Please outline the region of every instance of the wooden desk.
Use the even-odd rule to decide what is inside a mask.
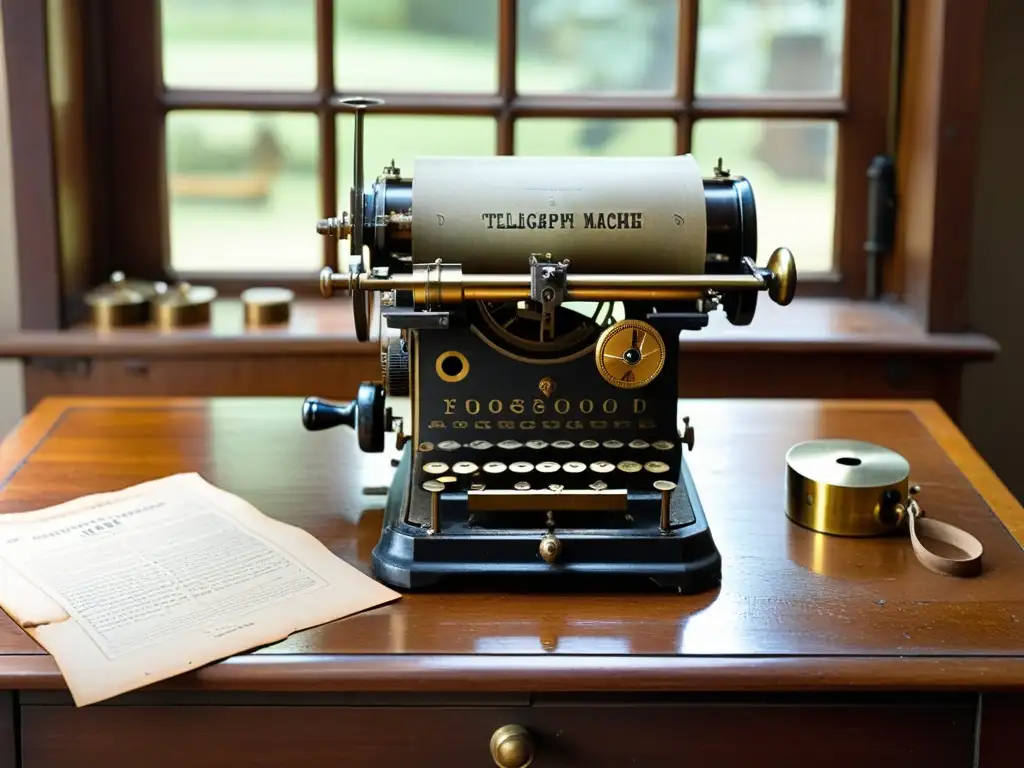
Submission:
[[[6,617],[0,622],[0,687],[7,692],[0,722],[0,765],[61,766],[487,766],[489,736],[500,726],[514,722],[529,728],[536,742],[536,766],[854,766],[1015,766],[1024,696],[1024,512],[940,410],[931,403],[710,400],[683,403],[698,432],[692,470],[724,561],[724,586],[714,593],[685,597],[656,594],[490,594],[416,595],[104,704],[75,710],[52,660]],[[363,493],[363,484],[386,480],[387,459],[360,455],[350,432],[304,433],[297,399],[130,400],[45,400],[8,439],[0,455],[0,512],[22,511],[183,471],[197,471],[271,515],[306,528],[340,556],[366,570],[381,520],[381,496]],[[905,540],[848,540],[822,537],[792,526],[783,515],[784,452],[797,440],[839,435],[883,443],[909,457],[928,513],[971,530],[986,546],[984,575],[957,581],[922,569]]]

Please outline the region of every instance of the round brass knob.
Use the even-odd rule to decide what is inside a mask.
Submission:
[[[534,749],[532,739],[528,731],[520,725],[512,724],[500,727],[493,734],[490,741],[490,752],[493,760],[498,768],[526,768],[531,764],[534,757]]]
[[[795,294],[797,282],[797,272],[793,254],[787,248],[777,248],[769,258],[766,267],[771,276],[768,291],[770,297],[777,305],[786,306],[791,302]]]
[[[319,273],[319,285],[321,294],[325,298],[332,298],[334,291],[334,273],[331,267],[325,265]]]
[[[560,555],[562,547],[561,541],[557,537],[550,533],[543,535],[539,545],[539,553],[541,558],[546,562],[551,564],[557,561]]]

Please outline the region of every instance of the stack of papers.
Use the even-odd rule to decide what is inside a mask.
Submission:
[[[116,492],[92,495],[49,508],[26,513],[0,515],[0,607],[55,658],[77,706],[98,702],[248,650],[279,641],[296,631],[333,621],[397,599],[400,595],[341,560],[307,532],[268,517],[243,500],[208,483],[191,472],[141,484]]]

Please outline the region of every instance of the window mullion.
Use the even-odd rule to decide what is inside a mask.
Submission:
[[[319,101],[317,109],[319,132],[319,173],[321,189],[321,217],[334,216],[338,200],[336,117],[328,105],[335,91],[334,64],[334,0],[316,0],[317,90]],[[337,238],[323,238],[323,264],[336,270],[339,265]]]
[[[677,137],[676,148],[678,154],[685,154],[691,151],[693,119],[691,107],[694,98],[699,4],[700,0],[680,0],[677,42],[676,85],[676,94],[682,108],[676,120],[677,126]]]
[[[499,96],[501,103],[497,126],[497,154],[502,155],[514,154],[514,129],[511,105],[515,97],[516,87],[517,0],[500,0],[498,35]]]

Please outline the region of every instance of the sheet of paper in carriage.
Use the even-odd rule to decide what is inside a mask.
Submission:
[[[339,619],[395,600],[401,596],[343,561],[307,532],[266,516],[244,500],[210,484],[199,475],[186,472],[114,492],[92,495],[42,510],[0,516],[0,607],[55,658],[77,706],[95,703],[254,648],[276,642],[297,631]]]

